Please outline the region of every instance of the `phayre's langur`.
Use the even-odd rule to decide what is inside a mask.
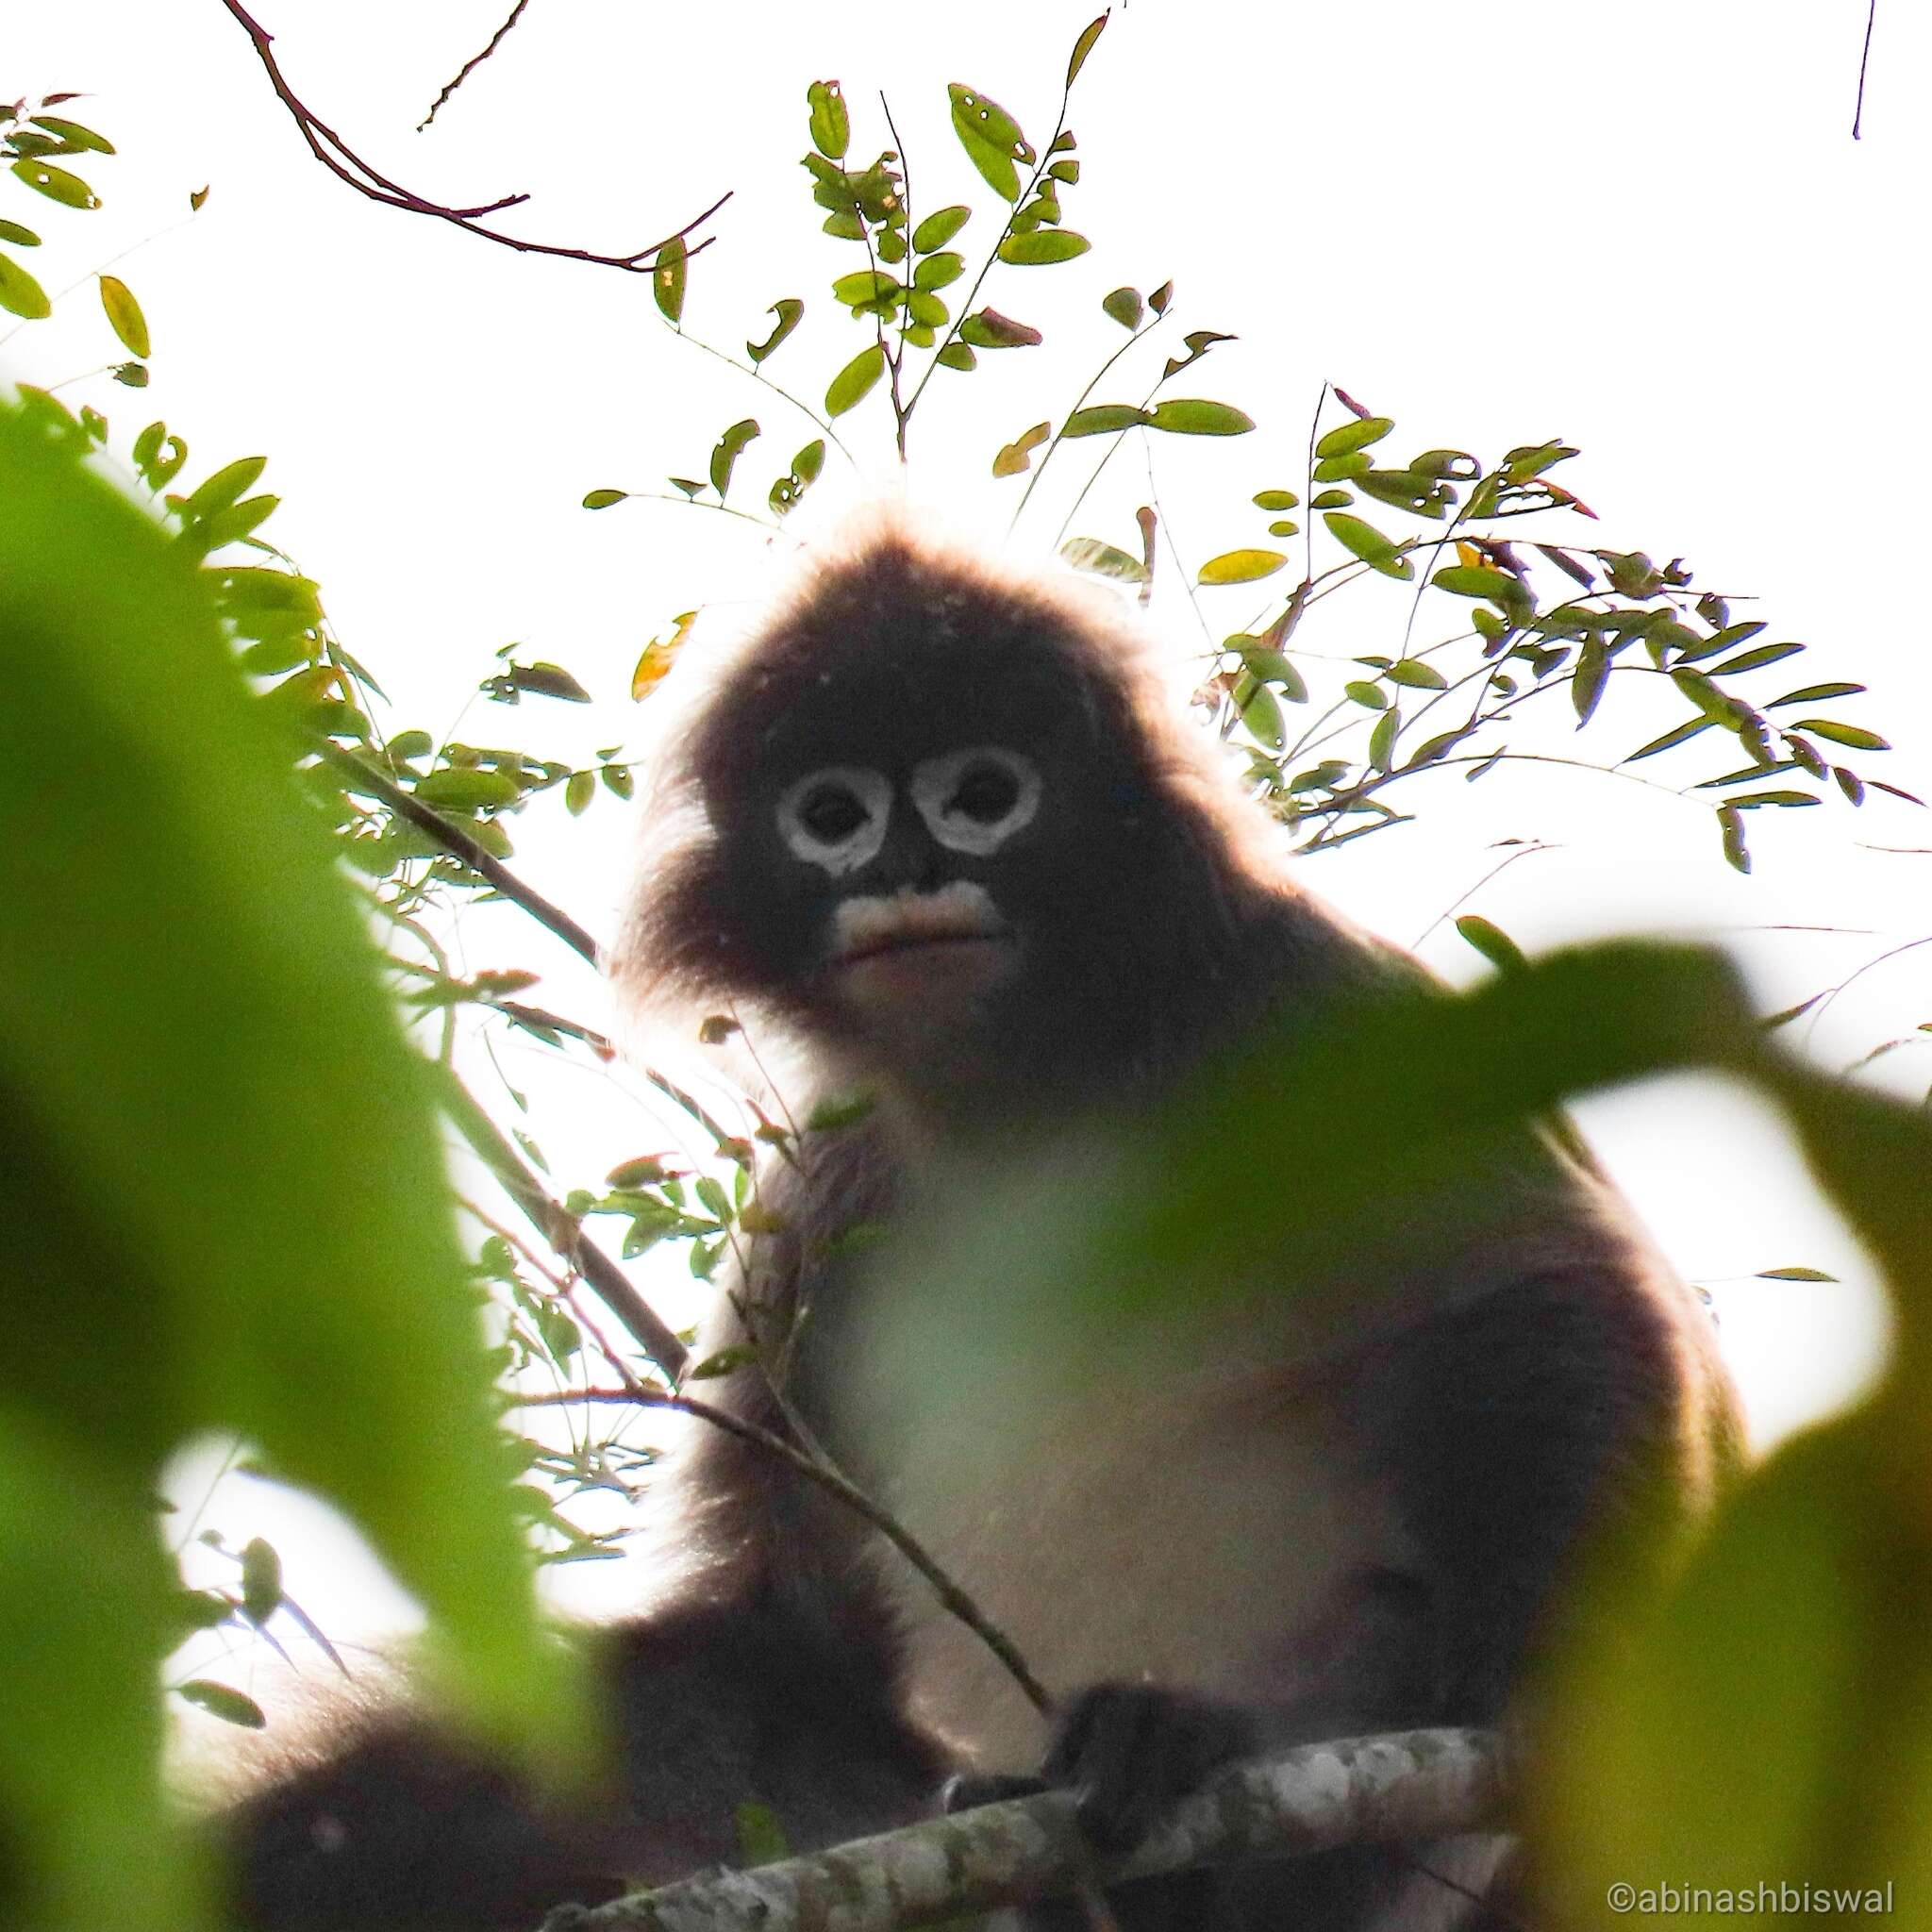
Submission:
[[[1384,1276],[1357,1300],[1261,1292],[1056,1396],[1051,1413],[992,1444],[872,1433],[862,1272],[890,1274],[890,1246],[838,1238],[893,1219],[937,1173],[1034,1133],[1049,1145],[1138,1115],[1257,1022],[1416,972],[1281,874],[1265,822],[1166,707],[1130,619],[1086,592],[974,563],[884,518],[809,573],[714,677],[676,741],[614,972],[626,992],[738,1013],[800,1048],[807,1091],[785,1093],[801,1119],[816,1094],[871,1091],[875,1107],[762,1179],[767,1224],[731,1296],[787,1378],[783,1405],[757,1367],[707,1386],[771,1429],[796,1419],[973,1592],[1061,1703],[1052,1727],[859,1518],[752,1445],[701,1427],[676,1480],[692,1571],[662,1608],[598,1639],[624,1743],[620,1788],[604,1806],[546,1808],[508,1775],[397,1715],[230,1814],[242,1919],[257,1927],[520,1926],[549,1907],[734,1857],[733,1807],[763,1802],[799,1851],[928,1815],[951,1773],[1045,1773],[1084,1789],[1096,1835],[1116,1840],[1232,1757],[1324,1737],[1506,1717],[1580,1542],[1636,1524],[1656,1543],[1694,1512],[1735,1451],[1735,1419],[1707,1320],[1596,1174],[1532,1135],[1479,1210],[1420,1225],[1367,1268]],[[1469,1897],[1384,1848],[1141,1885],[1117,1902],[1127,1927],[1446,1926],[1467,1913]],[[1479,1889],[1487,1874],[1451,1849],[1434,1861]]]

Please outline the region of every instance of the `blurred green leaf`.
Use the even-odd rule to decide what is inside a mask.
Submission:
[[[1225,585],[1257,581],[1274,574],[1285,566],[1289,559],[1282,553],[1269,549],[1242,548],[1222,554],[1203,563],[1196,581],[1203,585]]]
[[[686,290],[688,268],[687,245],[682,238],[673,238],[657,251],[651,277],[654,301],[663,316],[675,325],[680,323]]]

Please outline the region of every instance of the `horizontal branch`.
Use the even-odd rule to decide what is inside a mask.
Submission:
[[[543,1932],[888,1932],[1070,1890],[1094,1869],[1077,1824],[1074,1794],[1058,1790],[995,1805],[747,1871],[716,1872],[593,1908],[571,1906],[551,1912]],[[1505,1750],[1491,1733],[1456,1729],[1416,1731],[1309,1745],[1234,1768],[1179,1806],[1129,1855],[1099,1869],[1105,1883],[1217,1864],[1309,1854],[1350,1844],[1397,1841],[1499,1829],[1504,1813]]]

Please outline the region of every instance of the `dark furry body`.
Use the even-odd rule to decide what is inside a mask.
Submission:
[[[857,1224],[899,1225],[959,1170],[1032,1139],[1041,1159],[1139,1117],[1268,1013],[1304,1014],[1415,971],[1280,877],[1153,698],[1124,638],[1093,615],[890,535],[824,575],[774,622],[694,722],[672,795],[703,829],[656,856],[617,962],[621,980],[704,1002],[740,999],[814,1049],[820,1084],[871,1083],[879,1107],[761,1187],[780,1231],[756,1241],[740,1298],[770,1363],[806,1305],[781,1405],[755,1369],[723,1383],[724,1401],[780,1431],[789,1406],[854,1477],[893,1507],[1016,1641],[1069,1713],[1050,1733],[977,1643],[895,1567],[859,1519],[756,1449],[721,1433],[699,1437],[679,1481],[694,1580],[665,1612],[598,1640],[625,1740],[619,1782],[601,1802],[551,1811],[491,1769],[394,1724],[235,1813],[245,1924],[271,1929],[521,1925],[537,1907],[731,1857],[734,1804],[767,1804],[799,1850],[892,1825],[930,1808],[947,1771],[1049,1771],[1099,1790],[1096,1824],[1118,1834],[1233,1754],[1332,1735],[1504,1718],[1547,1630],[1553,1594],[1589,1539],[1620,1535],[1633,1560],[1662,1564],[1735,1451],[1735,1424],[1705,1318],[1599,1178],[1534,1132],[1478,1153],[1450,1203],[1424,1201],[1347,1274],[1274,1294],[1294,1257],[1258,1257],[1255,1294],[1170,1344],[1111,1357],[993,1445],[921,1428],[915,1391],[877,1388],[869,1348],[890,1250],[861,1277],[837,1239]],[[1015,973],[937,1026],[922,1012],[854,1008],[823,952],[827,884],[788,864],[765,816],[772,782],[809,759],[902,770],[955,744],[1024,745],[1044,771],[1055,819],[983,863],[889,841],[861,888],[888,897],[981,883],[1019,935]],[[1120,1902],[1128,1926],[1449,1925],[1464,1905],[1397,1854],[1370,1850],[1240,1874],[1143,1885]]]

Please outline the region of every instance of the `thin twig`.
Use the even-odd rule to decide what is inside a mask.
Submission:
[[[433,122],[441,108],[465,81],[473,71],[494,54],[501,42],[517,24],[529,0],[516,0],[512,10],[493,33],[484,48],[466,61],[452,79],[445,83],[422,122],[417,125],[416,132],[424,131]]]
[[[851,1481],[780,1435],[689,1394],[652,1387],[638,1381],[619,1359],[611,1363],[625,1382],[620,1388],[588,1387],[558,1395],[516,1396],[512,1407],[554,1407],[575,1402],[609,1403],[672,1409],[691,1415],[785,1461],[801,1474],[852,1509],[889,1541],[932,1588],[943,1607],[974,1632],[1002,1664],[1029,1701],[1043,1713],[1053,1708],[1052,1697],[1034,1675],[1011,1640],[989,1619],[913,1536]]]
[[[687,237],[713,216],[732,195],[729,191],[684,226],[658,241],[621,256],[519,238],[483,225],[481,218],[527,202],[528,193],[512,193],[470,207],[449,207],[416,193],[377,171],[307,107],[287,82],[272,52],[273,36],[236,0],[220,2],[246,32],[276,94],[290,113],[309,150],[327,170],[370,201],[443,222],[517,252],[567,258],[637,274],[651,274],[658,253],[671,242]],[[709,239],[687,250],[692,257],[709,245]]]
[[[1852,138],[1857,141],[1861,139],[1861,125],[1869,60],[1877,0],[1870,0],[1857,78],[1857,94]]]
[[[572,917],[522,881],[463,829],[356,755],[328,740],[318,737],[311,741],[312,749],[356,788],[376,798],[433,838],[506,898],[524,908],[594,966],[600,962],[597,941]]]

